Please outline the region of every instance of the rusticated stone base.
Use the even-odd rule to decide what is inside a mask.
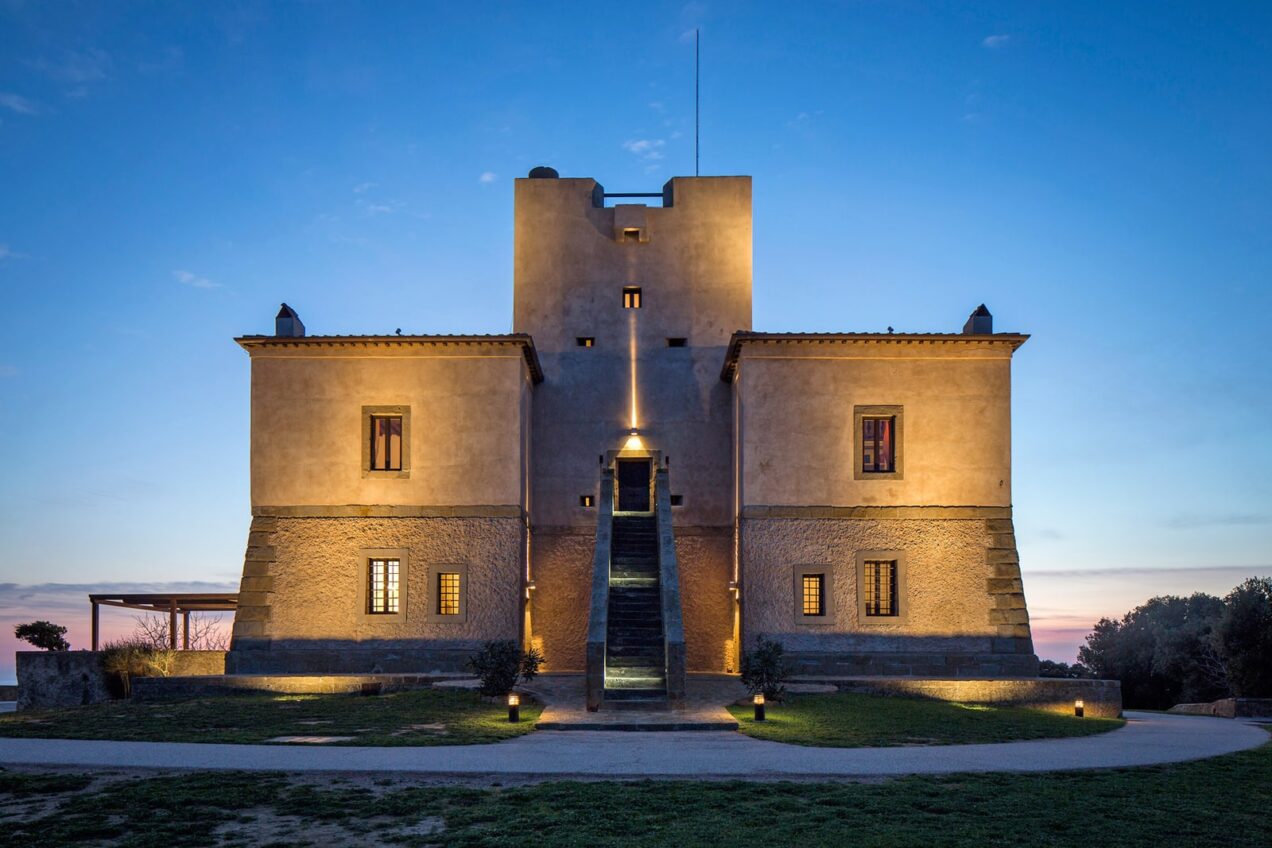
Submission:
[[[1075,700],[1083,700],[1085,716],[1110,718],[1121,716],[1122,702],[1120,682],[1112,680],[1043,678],[993,679],[933,679],[894,677],[856,678],[814,676],[796,678],[799,683],[824,683],[834,685],[840,690],[899,696],[920,697],[951,702],[1029,707],[1073,716]]]
[[[1040,662],[1034,654],[889,652],[867,653],[830,653],[797,652],[786,654],[798,676],[897,676],[970,678],[1001,677],[1037,677]]]
[[[330,640],[299,646],[294,643],[246,640],[240,639],[226,658],[226,674],[290,674],[313,675],[336,674],[424,674],[457,673],[468,671],[468,661],[480,646],[480,642],[463,645],[438,645],[429,641],[396,640],[390,643],[372,643]]]
[[[379,674],[317,675],[295,674],[269,675],[263,674],[222,675],[156,678],[139,678],[133,681],[133,699],[139,701],[164,701],[217,696],[250,694],[262,692],[293,694],[379,694],[395,691],[428,688],[440,680],[453,679],[453,675],[397,674]]]

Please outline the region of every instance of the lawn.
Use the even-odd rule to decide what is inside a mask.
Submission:
[[[766,722],[754,722],[752,706],[731,706],[730,711],[739,722],[739,731],[756,738],[792,744],[831,747],[879,747],[984,743],[1091,735],[1119,728],[1125,723],[1120,719],[1079,718],[1023,708],[959,704],[939,701],[847,693],[788,696],[785,704],[769,704]]]
[[[387,746],[420,746],[493,743],[532,731],[542,707],[523,703],[520,724],[509,723],[505,706],[483,702],[471,691],[423,689],[375,696],[347,695],[243,695],[197,699],[180,702],[115,702],[76,708],[0,715],[0,736],[19,737],[225,743],[265,743],[282,736],[336,736],[353,738],[324,744]]]
[[[174,773],[151,777],[0,771],[0,844],[54,846],[107,844],[127,848],[188,844],[195,833],[199,845],[292,845],[585,846],[799,845],[803,848],[822,846],[1116,846],[1158,848],[1162,845],[1265,847],[1272,841],[1272,744],[1258,749],[1209,760],[1150,768],[1083,772],[915,777],[861,783],[639,782],[558,782],[478,788],[424,783],[410,778],[228,773]]]

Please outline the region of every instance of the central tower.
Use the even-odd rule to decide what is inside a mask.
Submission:
[[[751,178],[747,177],[673,177],[647,206],[625,202],[631,198],[610,195],[592,178],[560,178],[549,168],[538,168],[515,183],[514,332],[533,335],[546,377],[533,396],[530,506],[532,578],[537,588],[531,599],[531,632],[555,669],[581,668],[600,469],[638,433],[639,446],[669,467],[685,596],[685,627],[690,669],[723,670],[732,651],[732,614],[728,586],[732,571],[733,476],[732,413],[729,386],[719,380],[719,367],[734,332],[751,328],[752,290]]]

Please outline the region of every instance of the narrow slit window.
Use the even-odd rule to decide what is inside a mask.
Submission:
[[[895,471],[895,417],[862,417],[862,471],[872,473],[889,473]]]
[[[637,309],[642,308],[642,289],[637,286],[625,286],[622,291],[623,297],[623,309]]]
[[[863,592],[866,617],[898,616],[897,599],[897,563],[893,561],[876,561],[866,560],[863,565]]]
[[[402,471],[402,446],[403,420],[402,416],[384,416],[372,415],[370,421],[370,471]]]
[[[576,337],[576,345],[580,347],[590,348],[595,345],[595,337]]]
[[[581,495],[579,499],[579,506],[585,508],[590,508],[594,506],[594,495]]]
[[[399,599],[400,559],[376,559],[369,559],[368,576],[368,614],[397,614],[399,610]]]
[[[812,617],[820,617],[825,615],[825,574],[804,574],[801,579],[802,587],[802,615]]]
[[[682,348],[687,346],[687,339],[684,337],[667,337],[667,346],[674,348]]]
[[[452,572],[443,572],[438,574],[437,615],[460,615],[460,608],[461,574]]]

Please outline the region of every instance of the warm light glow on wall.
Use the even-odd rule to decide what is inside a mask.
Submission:
[[[629,314],[629,341],[631,396],[630,427],[634,430],[638,427],[637,402],[637,353],[636,320],[637,312],[633,310]]]

